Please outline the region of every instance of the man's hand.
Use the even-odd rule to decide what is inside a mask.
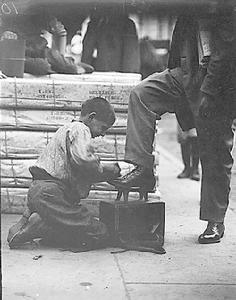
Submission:
[[[201,100],[199,108],[199,116],[203,119],[212,119],[216,117],[217,113],[217,105],[214,98],[211,96],[206,94],[202,94],[201,96]]]

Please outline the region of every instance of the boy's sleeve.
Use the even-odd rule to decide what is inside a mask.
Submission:
[[[92,182],[101,176],[103,172],[103,168],[101,164],[100,165],[100,160],[98,156],[94,154],[94,150],[91,144],[91,135],[89,131],[85,129],[78,129],[77,127],[73,127],[69,133],[69,149],[71,157],[71,161],[77,172],[81,173],[83,176],[87,177]]]

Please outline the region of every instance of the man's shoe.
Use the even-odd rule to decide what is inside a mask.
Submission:
[[[217,222],[208,222],[208,224],[206,230],[199,236],[198,241],[201,244],[205,244],[216,243],[220,242],[220,241],[224,234],[225,227],[223,223]]]
[[[153,189],[155,185],[155,178],[152,170],[145,168],[141,166],[137,166],[137,167],[127,174],[110,182],[110,183],[114,185],[118,188],[124,189],[128,189],[132,187],[139,187],[146,190],[153,190]]]
[[[191,177],[190,176],[190,170],[187,168],[185,168],[177,177],[179,179],[183,179]]]

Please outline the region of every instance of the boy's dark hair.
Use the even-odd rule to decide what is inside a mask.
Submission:
[[[114,124],[115,120],[115,114],[114,109],[110,103],[106,99],[99,97],[94,97],[96,98],[89,99],[85,101],[82,105],[81,112],[81,116],[84,116],[93,112],[97,113],[96,114],[95,118],[100,121],[102,121],[106,123],[111,126],[112,125]]]

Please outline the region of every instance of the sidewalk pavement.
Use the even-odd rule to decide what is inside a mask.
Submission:
[[[111,299],[118,300],[142,300],[146,299],[151,300],[175,300],[236,299],[236,202],[231,201],[226,218],[226,233],[220,244],[203,245],[197,244],[197,237],[205,228],[206,224],[198,220],[199,210],[199,201],[200,183],[187,179],[179,180],[175,177],[181,170],[181,164],[164,149],[161,150],[160,168],[160,188],[162,195],[162,200],[166,202],[166,227],[165,248],[167,253],[163,255],[131,251],[117,254],[111,254],[111,249],[100,250],[81,253],[63,252],[56,249],[47,248],[22,250],[9,250],[6,241],[8,228],[20,217],[15,215],[2,215],[2,272],[3,300],[33,299],[38,300],[72,300],[76,299],[83,300]],[[38,259],[33,259],[38,255],[42,256]]]

